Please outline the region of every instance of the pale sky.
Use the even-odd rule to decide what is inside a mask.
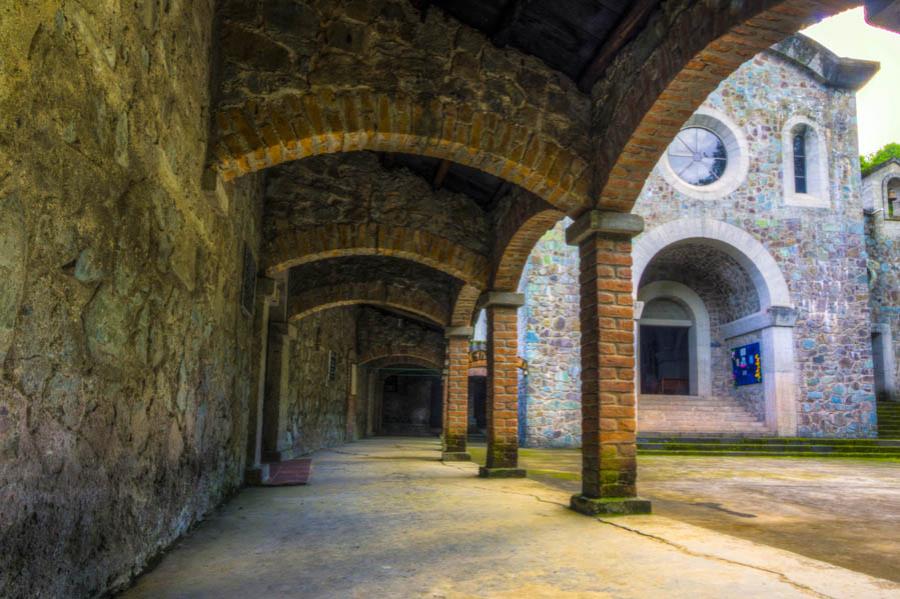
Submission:
[[[857,94],[857,105],[860,152],[865,155],[873,152],[890,142],[900,142],[900,34],[869,26],[865,21],[863,8],[859,7],[829,18],[801,32],[825,46],[839,56],[880,62],[881,69]]]

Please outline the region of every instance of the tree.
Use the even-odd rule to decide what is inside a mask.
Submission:
[[[860,163],[863,176],[867,175],[872,168],[891,158],[896,158],[900,159],[900,143],[893,142],[887,144],[877,151],[868,155],[860,156]]]

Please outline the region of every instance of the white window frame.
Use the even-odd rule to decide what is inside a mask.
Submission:
[[[830,189],[830,181],[828,175],[828,159],[827,146],[823,130],[806,116],[796,115],[787,121],[782,130],[782,149],[783,167],[782,171],[784,204],[790,206],[812,208],[831,208]],[[793,142],[796,129],[804,125],[808,130],[806,142],[806,165],[807,193],[797,193],[795,189],[795,178]]]
[[[713,183],[703,186],[689,184],[678,176],[669,163],[667,148],[658,164],[662,175],[666,182],[678,191],[694,199],[707,200],[717,200],[737,190],[745,182],[749,169],[749,145],[741,128],[730,118],[722,112],[713,108],[704,106],[698,109],[684,125],[682,129],[697,127],[708,129],[718,136],[725,145],[727,154],[727,163],[725,171],[721,177]]]

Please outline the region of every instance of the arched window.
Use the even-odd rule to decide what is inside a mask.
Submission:
[[[804,125],[800,125],[794,134],[793,139],[794,163],[794,189],[796,193],[807,193],[807,154],[806,150],[807,136],[807,127]]]
[[[900,178],[894,177],[888,181],[886,185],[885,202],[885,218],[896,220],[900,220]]]
[[[786,125],[782,137],[784,198],[786,205],[809,207],[830,207],[830,196],[826,162],[827,154],[823,136],[815,125],[804,117],[793,117]]]

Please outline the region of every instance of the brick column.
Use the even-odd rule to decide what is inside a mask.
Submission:
[[[488,334],[487,353],[487,447],[486,465],[478,470],[481,477],[525,477],[525,470],[518,468],[518,384],[517,361],[517,311],[524,303],[524,296],[517,293],[489,292],[483,305],[486,310]]]
[[[471,459],[466,451],[468,412],[468,368],[469,340],[475,331],[470,327],[451,327],[446,330],[448,373],[444,380],[445,385],[444,394],[445,406],[443,428],[443,450],[442,459],[449,461],[467,461]]]
[[[643,230],[643,220],[635,214],[602,212],[595,210],[584,214],[567,229],[567,242],[579,246],[580,268],[580,305],[582,381],[582,493],[572,497],[571,506],[574,510],[591,515],[609,513],[650,513],[650,502],[636,498],[636,419],[633,306],[631,260],[631,238]]]

